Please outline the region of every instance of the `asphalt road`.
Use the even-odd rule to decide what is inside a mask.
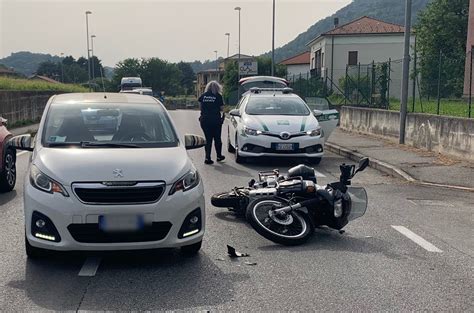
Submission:
[[[366,216],[347,226],[344,235],[328,229],[318,229],[314,237],[305,245],[296,247],[279,246],[261,237],[248,225],[224,210],[212,207],[209,202],[211,194],[244,184],[260,170],[278,168],[286,169],[299,160],[279,161],[264,160],[246,165],[237,165],[229,154],[225,163],[209,166],[203,164],[204,150],[189,151],[203,178],[208,202],[207,213],[207,231],[202,251],[196,258],[184,258],[177,251],[141,252],[96,254],[60,254],[44,260],[29,261],[24,254],[24,239],[21,183],[26,173],[28,154],[18,155],[19,184],[14,192],[0,195],[0,311],[50,310],[182,310],[337,311],[471,311],[474,303],[473,291],[474,223],[473,217],[474,195],[470,193],[405,184],[369,169],[359,175],[353,183],[367,187],[370,203]],[[349,161],[328,153],[317,168],[321,185],[336,180],[339,173],[338,164]],[[197,121],[197,111],[175,111],[171,113],[181,133],[201,133]],[[249,258],[231,260],[226,255],[227,243],[250,254]],[[97,266],[85,277],[78,275],[89,269],[87,264],[95,262]],[[256,262],[249,266],[244,262]]]

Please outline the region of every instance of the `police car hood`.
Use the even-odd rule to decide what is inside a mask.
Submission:
[[[285,132],[294,133],[316,129],[319,125],[317,119],[311,114],[303,116],[283,115],[245,115],[243,121],[245,126],[249,128],[257,130],[270,132],[277,133]]]

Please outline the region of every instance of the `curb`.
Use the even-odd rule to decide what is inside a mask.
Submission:
[[[474,188],[459,186],[434,183],[421,181],[414,178],[409,174],[401,169],[395,166],[377,159],[369,157],[370,160],[369,167],[373,168],[381,172],[410,183],[413,183],[425,186],[446,188],[451,189],[461,190],[463,191],[474,192]],[[326,149],[334,153],[347,158],[354,161],[358,161],[362,158],[367,157],[367,156],[343,147],[333,143],[326,142],[325,145]]]

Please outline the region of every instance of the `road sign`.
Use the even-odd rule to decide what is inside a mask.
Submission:
[[[258,65],[257,61],[240,61],[239,64],[240,75],[242,76],[251,75],[257,75],[258,73]]]

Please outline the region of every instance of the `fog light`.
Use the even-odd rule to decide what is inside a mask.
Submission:
[[[35,237],[46,240],[52,241],[56,241],[56,238],[53,236],[40,233],[35,233]]]
[[[199,232],[199,229],[194,229],[196,230],[193,230],[189,232],[183,234],[183,238],[188,237],[195,234]]]
[[[189,221],[191,224],[195,224],[199,222],[199,218],[197,216],[193,216]]]
[[[334,201],[334,216],[337,218],[341,217],[343,213],[343,208],[342,199],[341,199]]]
[[[244,146],[242,150],[245,151],[249,150],[248,149],[247,146]]]
[[[43,228],[45,225],[47,223],[43,220],[42,219],[38,219],[35,224],[37,224],[35,225],[39,228]]]
[[[323,151],[322,147],[318,147],[317,150],[317,152],[322,152]]]

